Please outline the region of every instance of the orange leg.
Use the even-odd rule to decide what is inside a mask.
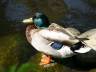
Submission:
[[[43,53],[41,60],[40,65],[43,65],[50,64],[52,60],[51,57],[51,56],[44,54]]]

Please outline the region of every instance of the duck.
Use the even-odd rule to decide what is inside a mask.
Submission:
[[[79,43],[79,40],[70,40],[71,38],[69,32],[72,32],[74,36],[75,35],[79,35],[80,33],[79,31],[75,29],[69,28],[64,29],[64,28],[55,23],[50,24],[52,23],[50,23],[48,18],[45,14],[38,12],[31,18],[25,19],[24,18],[23,23],[31,23],[31,25],[28,25],[26,29],[26,37],[29,43],[38,51],[42,53],[43,53],[42,56],[41,60],[40,65],[44,65],[49,64],[52,60],[53,62],[52,57],[61,58],[65,58],[71,57],[76,54],[75,53],[74,51],[76,51],[77,53],[81,52],[79,53],[85,53],[89,51],[90,50],[89,48],[86,50],[84,50],[84,48],[79,49],[81,50],[78,49],[81,47],[82,47],[83,43],[82,45],[80,41]],[[64,42],[65,42],[73,44],[73,46],[71,47],[63,43]],[[79,47],[76,50],[75,47]],[[60,32],[63,30],[64,30],[64,32]],[[66,31],[67,29],[67,33]],[[77,46],[78,44],[79,46]]]

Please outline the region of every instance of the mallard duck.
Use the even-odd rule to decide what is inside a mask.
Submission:
[[[65,45],[61,42],[65,41],[69,41],[70,43],[70,34],[69,36],[67,32],[67,34],[58,30],[61,29],[60,26],[57,25],[57,27],[54,27],[57,29],[51,29],[53,30],[48,29],[48,28],[50,24],[49,20],[48,20],[47,16],[41,13],[37,13],[32,17],[34,18],[31,18],[23,20],[23,23],[33,23],[33,25],[28,26],[26,29],[26,36],[28,41],[34,48],[40,52],[44,53],[46,57],[45,58],[49,60],[47,62],[46,59],[44,63],[44,60],[41,59],[41,63],[43,60],[43,64],[47,64],[50,63],[51,59],[50,59],[51,57],[50,56],[61,58],[64,58],[71,57],[75,54],[74,53],[70,47],[66,45]],[[78,41],[77,39],[75,43],[79,42]],[[71,41],[73,44],[74,39],[73,41]],[[77,52],[79,52],[78,49]],[[70,31],[72,31],[71,29]]]

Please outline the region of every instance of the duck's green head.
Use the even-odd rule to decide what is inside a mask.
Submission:
[[[35,27],[42,28],[47,28],[50,24],[47,16],[44,14],[40,12],[36,12],[38,13],[35,13],[33,17],[28,19],[23,20],[24,23],[30,23],[28,22],[35,24],[37,26]]]
[[[36,15],[33,16],[33,23],[39,28],[47,28],[50,24],[48,18],[45,14],[38,12],[34,14]]]

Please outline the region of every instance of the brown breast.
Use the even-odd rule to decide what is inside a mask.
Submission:
[[[34,29],[38,28],[34,25],[28,25],[26,29],[26,37],[29,43],[30,43],[32,39],[31,36],[30,32],[33,28]]]

